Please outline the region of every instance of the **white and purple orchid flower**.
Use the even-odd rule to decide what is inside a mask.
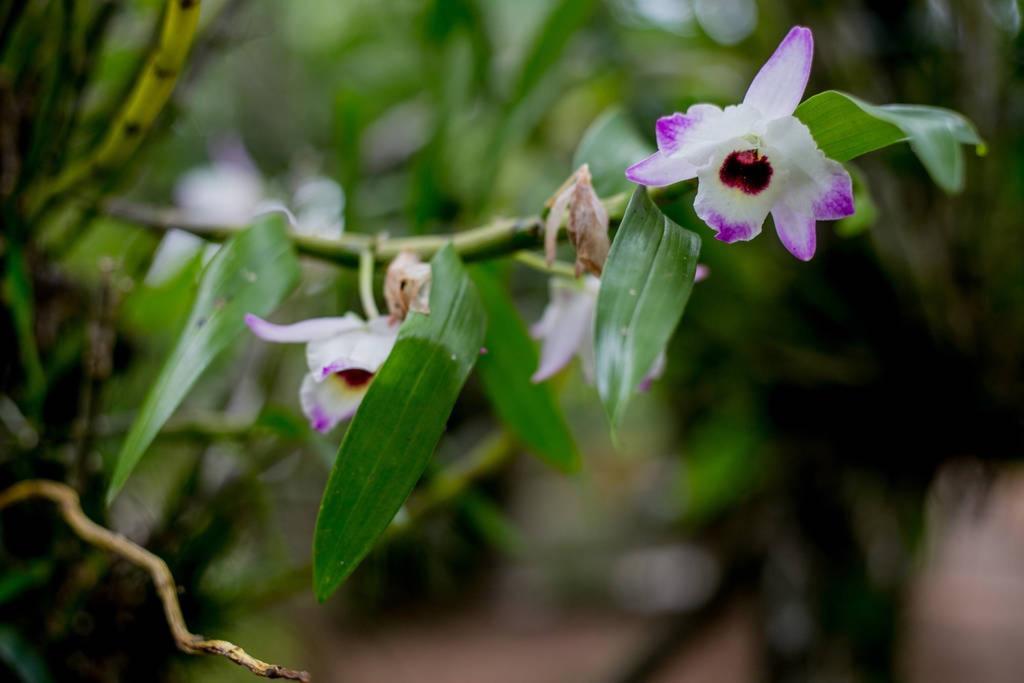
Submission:
[[[277,211],[286,214],[292,231],[299,234],[328,238],[340,238],[344,227],[343,213],[345,198],[342,188],[333,180],[319,175],[300,174],[290,198],[291,207],[273,197],[274,193],[240,141],[234,137],[212,143],[210,151],[211,163],[191,169],[178,180],[175,187],[175,202],[187,221],[206,224],[243,225],[259,215]],[[205,245],[207,258],[211,258],[217,247],[184,230],[172,230],[161,241],[145,279],[151,285],[160,284],[173,275]]]
[[[854,213],[851,177],[840,163],[827,158],[817,146],[807,126],[793,115],[807,85],[813,57],[813,35],[808,28],[794,27],[753,80],[742,103],[724,109],[708,104],[692,105],[685,114],[678,113],[658,119],[656,129],[658,152],[626,169],[628,179],[645,186],[663,186],[697,177],[699,183],[694,210],[716,233],[717,239],[729,243],[749,240],[758,235],[769,212],[772,216],[781,242],[795,257],[806,261],[813,257],[816,244],[816,221],[841,219]]]
[[[352,312],[342,317],[314,318],[288,325],[276,325],[249,313],[244,320],[255,335],[267,341],[281,343],[305,343],[307,362],[309,370],[300,387],[300,404],[313,429],[325,433],[354,414],[376,373],[391,352],[396,340],[400,322],[391,320],[388,316],[381,316],[365,321]]]
[[[580,279],[552,278],[549,283],[550,301],[539,321],[532,326],[531,331],[534,338],[541,341],[540,364],[532,379],[534,383],[545,381],[563,368],[575,357],[579,357],[584,378],[588,384],[593,384],[595,376],[594,327],[597,300],[601,281],[591,274]],[[663,351],[658,357],[638,389],[645,392],[652,382],[663,374],[667,362]],[[706,265],[698,264],[694,281],[698,282],[707,278],[710,272]]]

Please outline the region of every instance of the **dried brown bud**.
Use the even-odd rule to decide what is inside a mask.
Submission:
[[[393,320],[403,320],[410,311],[429,314],[429,295],[431,279],[431,266],[427,263],[423,263],[414,252],[401,252],[389,265],[385,276],[384,292],[390,315]]]
[[[567,211],[568,212],[567,231],[570,241],[576,249],[576,271],[577,277],[585,271],[597,275],[601,274],[610,246],[608,235],[609,218],[606,210],[593,189],[588,164],[583,164],[548,202],[550,209],[545,226],[545,254],[549,264],[554,261],[558,230]]]

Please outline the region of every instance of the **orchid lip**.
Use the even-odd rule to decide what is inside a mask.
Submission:
[[[371,381],[375,373],[359,368],[351,368],[335,372],[334,375],[344,381],[350,388],[356,388],[364,386]]]
[[[719,177],[722,183],[729,187],[736,188],[749,195],[758,195],[769,186],[774,170],[768,158],[755,149],[741,151],[735,151],[728,155],[721,165],[719,172]]]

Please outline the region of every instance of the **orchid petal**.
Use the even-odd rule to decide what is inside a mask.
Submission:
[[[173,276],[206,245],[209,256],[204,255],[204,260],[211,258],[218,245],[212,245],[197,236],[182,230],[175,229],[168,232],[163,238],[157,248],[145,277],[145,284],[152,286],[157,286],[167,281]]]
[[[321,381],[335,373],[353,369],[376,372],[390,353],[396,341],[399,324],[389,322],[388,316],[379,316],[368,323],[344,330],[334,335],[313,340],[306,347],[307,360],[308,366],[315,380]]]
[[[765,188],[754,194],[726,185],[722,180],[720,170],[725,159],[735,151],[744,151],[740,140],[736,145],[728,147],[718,154],[713,162],[700,169],[698,190],[694,203],[695,213],[716,232],[716,239],[728,243],[750,240],[759,234],[763,223],[772,205],[776,193],[774,177]]]
[[[309,319],[288,325],[280,325],[269,322],[253,314],[246,314],[245,322],[256,336],[266,341],[281,343],[303,343],[336,335],[344,332],[361,328],[364,322],[357,316],[350,313],[343,317],[330,317]]]
[[[175,201],[189,219],[210,223],[237,224],[247,223],[263,197],[263,180],[252,171],[235,165],[221,163],[210,166],[197,168],[188,172],[180,179],[175,188]]]
[[[761,69],[750,85],[743,102],[756,108],[768,119],[792,115],[801,100],[809,78],[813,57],[813,36],[809,28],[796,26],[790,31],[772,56]]]
[[[300,388],[300,402],[304,413],[309,420],[310,426],[318,432],[325,433],[332,429],[340,422],[351,417],[358,407],[369,386],[369,381],[353,386],[340,377],[332,377],[325,381],[318,381],[311,375],[306,375]]]
[[[801,261],[808,261],[814,256],[816,245],[816,222],[814,214],[809,208],[802,210],[794,209],[782,201],[772,208],[772,215],[779,238],[788,251]]]
[[[670,157],[658,151],[645,159],[629,167],[626,171],[626,176],[631,182],[650,187],[659,187],[690,179],[696,176],[697,170],[691,163],[679,157]]]
[[[657,120],[655,129],[658,151],[665,155],[671,155],[682,147],[686,137],[686,132],[699,123],[700,119],[679,113],[668,116],[662,117]]]
[[[645,392],[649,391],[653,383],[663,375],[667,364],[667,358],[664,349],[657,357],[648,373],[637,387],[637,392]]]
[[[816,220],[837,220],[851,216],[855,213],[852,183],[849,173],[837,162],[828,159],[830,169],[828,180],[823,183],[818,183],[821,190],[813,203],[813,210]]]
[[[599,282],[595,277],[588,277],[581,286],[576,283],[568,283],[558,280],[551,280],[551,300],[540,320],[533,329],[534,336],[543,339],[539,367],[532,377],[533,382],[544,381],[566,366],[573,357],[583,349],[587,341],[592,338],[594,313],[596,306],[596,292]]]

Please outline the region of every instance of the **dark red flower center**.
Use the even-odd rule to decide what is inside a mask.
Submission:
[[[361,369],[352,368],[344,370],[335,373],[335,375],[342,379],[349,387],[357,388],[365,385],[373,378],[374,373]]]
[[[759,153],[756,149],[733,152],[724,160],[719,173],[721,181],[727,186],[739,189],[747,194],[754,195],[758,194],[769,185],[774,170],[767,158]]]

